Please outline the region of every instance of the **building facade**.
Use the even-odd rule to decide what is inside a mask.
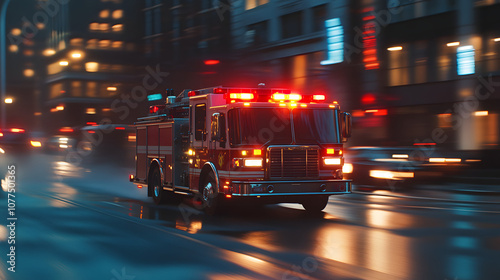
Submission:
[[[119,123],[131,123],[139,114],[144,115],[146,109],[137,107],[141,102],[129,99],[128,110],[119,110],[126,96],[130,99],[131,91],[141,80],[141,73],[147,74],[142,59],[142,46],[140,42],[142,32],[141,5],[136,1],[110,0],[91,0],[89,1],[72,1],[56,6],[48,28],[50,32],[43,53],[45,57],[45,68],[44,91],[41,100],[43,106],[41,112],[44,128],[50,130],[57,130],[64,127],[76,127],[104,120]]]

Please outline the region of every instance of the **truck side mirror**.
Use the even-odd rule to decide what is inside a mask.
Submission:
[[[342,126],[341,130],[343,141],[343,142],[347,142],[347,139],[351,137],[352,129],[352,118],[350,113],[346,112],[342,112],[341,117],[342,118],[341,122]]]
[[[211,138],[213,141],[217,141],[220,139],[220,135],[219,126],[220,126],[219,122],[219,118],[220,114],[218,113],[214,113],[211,117]]]
[[[222,146],[226,141],[225,133],[226,129],[225,117],[223,113],[214,113],[211,118],[211,139],[214,141],[220,141]]]

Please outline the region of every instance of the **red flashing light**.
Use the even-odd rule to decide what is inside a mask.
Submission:
[[[214,93],[218,94],[225,93],[228,91],[225,89],[219,88],[215,88],[214,91]]]
[[[26,131],[24,129],[14,128],[13,129],[12,127],[11,132],[16,133],[23,133]]]
[[[90,126],[97,126],[97,123],[95,122],[87,122],[86,124]]]
[[[230,99],[248,100],[250,100],[254,99],[254,94],[250,93],[232,93],[229,95]]]
[[[188,93],[188,97],[196,96],[196,92],[194,91],[189,91]]]
[[[125,130],[125,127],[115,127],[115,130]]]
[[[155,105],[156,106],[150,106],[149,113],[152,114],[157,113],[160,109],[160,107]]]
[[[437,144],[435,143],[415,143],[412,145],[419,146],[434,146]]]
[[[69,127],[64,127],[62,128],[58,131],[65,133],[69,133],[74,132],[74,129],[73,129]]]
[[[206,65],[216,65],[220,63],[220,61],[218,60],[205,60],[204,63]]]
[[[315,101],[324,101],[326,100],[326,96],[324,95],[313,95],[313,98],[311,98]]]

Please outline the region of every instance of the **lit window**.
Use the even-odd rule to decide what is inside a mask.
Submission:
[[[11,30],[11,34],[15,36],[17,36],[21,35],[22,32],[21,29],[17,28],[15,28]]]
[[[112,15],[113,19],[119,19],[123,17],[123,10],[116,10],[114,11],[113,11]]]
[[[29,77],[33,77],[35,73],[33,69],[25,69],[23,73],[25,75],[23,76]]]
[[[107,23],[103,23],[99,24],[99,30],[102,31],[108,31],[109,29],[109,24]]]
[[[270,1],[268,0],[246,0],[246,10],[252,9],[257,7],[258,6],[266,4]]]
[[[111,46],[113,47],[111,48],[121,49],[123,46],[123,42],[121,41],[114,41]]]
[[[98,72],[99,68],[99,63],[95,62],[88,62],[85,64],[85,68],[87,72]]]
[[[91,30],[96,31],[100,29],[99,24],[100,23],[94,22],[92,23],[90,23],[89,28]]]
[[[74,38],[70,40],[70,44],[71,46],[75,46],[79,47],[83,46],[83,39],[81,38]]]
[[[112,26],[112,30],[115,32],[118,32],[123,31],[123,24],[116,24]]]
[[[19,48],[18,47],[17,45],[10,45],[9,47],[9,51],[12,52],[17,52]]]
[[[93,49],[97,48],[98,42],[98,40],[96,39],[91,39],[87,41],[87,48],[92,49]]]
[[[110,15],[110,11],[108,10],[102,10],[99,15],[101,18],[108,18]]]
[[[99,48],[109,48],[111,44],[111,41],[109,40],[102,40],[100,41],[99,42]]]

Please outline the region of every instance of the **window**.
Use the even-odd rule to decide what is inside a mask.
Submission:
[[[268,39],[268,32],[267,21],[263,21],[263,22],[256,23],[248,26],[248,30],[246,34],[247,38],[247,43],[251,46],[259,46],[264,44],[267,43]]]
[[[204,140],[204,134],[206,130],[206,104],[197,104],[195,108],[195,140]]]
[[[409,52],[407,51],[408,45],[404,45],[401,50],[388,51],[388,70],[389,80],[388,82],[389,86],[394,86],[407,85],[409,82],[409,69],[408,60]]]
[[[270,1],[268,0],[246,0],[246,10],[249,10],[257,7],[258,6],[266,4]]]
[[[324,30],[324,26],[325,22],[327,19],[327,15],[326,4],[324,4],[312,8],[313,16],[313,32],[316,32]]]
[[[123,17],[123,10],[115,10],[114,12],[113,10],[112,17],[114,19],[119,19]]]
[[[301,35],[303,34],[302,29],[302,18],[303,20],[302,12],[297,12],[289,14],[288,14],[281,17],[282,29],[282,38],[285,39]]]

